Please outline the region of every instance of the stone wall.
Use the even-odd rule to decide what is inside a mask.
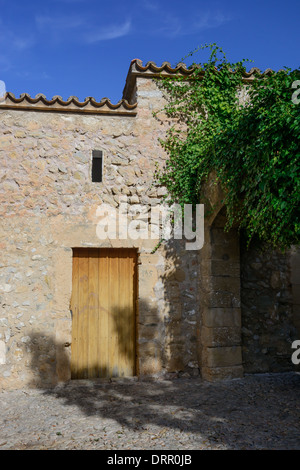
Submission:
[[[70,363],[72,328],[70,305],[72,286],[72,248],[89,247],[136,248],[138,252],[138,266],[137,367],[139,375],[187,374],[199,375],[208,380],[241,377],[244,372],[271,372],[291,369],[291,341],[300,338],[300,297],[299,250],[294,249],[287,255],[271,252],[262,252],[255,246],[248,251],[241,249],[237,231],[224,232],[226,217],[222,208],[222,194],[211,178],[205,193],[208,216],[205,221],[204,246],[201,250],[186,250],[185,240],[170,240],[156,249],[158,239],[126,238],[99,239],[97,232],[99,217],[97,210],[107,204],[120,212],[120,203],[126,203],[129,214],[139,203],[145,210],[144,219],[152,230],[151,209],[162,204],[166,189],[152,185],[156,164],[163,165],[166,157],[158,140],[164,137],[168,123],[164,115],[154,118],[153,113],[162,109],[164,101],[147,65],[141,72],[136,68],[127,83],[128,101],[139,105],[129,108],[127,115],[110,109],[98,114],[89,103],[86,112],[78,110],[76,102],[68,112],[53,110],[54,103],[47,111],[47,102],[39,111],[29,104],[27,109],[0,109],[0,217],[0,389],[30,386],[48,386],[70,379]],[[103,183],[91,182],[92,150],[102,150],[104,157]],[[132,211],[129,220],[135,217]],[[18,108],[12,99],[13,107]]]
[[[242,377],[243,373],[241,347],[241,315],[240,292],[240,258],[238,233],[234,229],[228,232],[223,231],[226,221],[226,213],[223,207],[211,223],[206,222],[205,245],[199,254],[200,270],[200,287],[202,303],[200,307],[201,315],[201,355],[202,377],[210,381]]]
[[[104,203],[118,208],[120,195],[127,198],[129,206],[139,203],[150,209],[161,202],[165,189],[153,187],[153,175],[157,161],[163,163],[165,157],[158,139],[164,135],[164,127],[151,113],[162,108],[162,96],[152,80],[137,77],[136,84],[138,107],[136,116],[100,115],[40,111],[0,110],[0,145],[1,167],[0,207],[1,223],[0,243],[1,247],[0,272],[0,386],[4,388],[26,386],[51,385],[70,378],[70,348],[63,346],[70,343],[71,331],[70,301],[72,286],[72,247],[137,247],[139,254],[139,267],[138,367],[140,375],[184,371],[198,374],[196,326],[198,295],[197,283],[198,275],[197,255],[193,252],[187,252],[179,239],[175,248],[170,244],[161,246],[155,253],[151,253],[158,240],[99,240],[96,234],[97,208]],[[93,149],[104,151],[104,183],[91,183],[91,158]]]
[[[262,372],[279,372],[296,369],[291,360],[292,351],[291,346],[293,341],[300,338],[299,332],[296,328],[299,323],[299,310],[297,304],[297,293],[299,293],[299,278],[298,274],[299,260],[299,255],[296,250],[286,253],[268,250],[256,242],[247,249],[244,242],[241,242],[241,286],[242,320],[243,363],[245,372],[251,373]],[[293,265],[293,276],[291,271]]]
[[[291,281],[292,294],[293,304],[293,324],[296,329],[297,339],[300,340],[300,247],[293,247],[291,248],[289,261],[290,259]]]

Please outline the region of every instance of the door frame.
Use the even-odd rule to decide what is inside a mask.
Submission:
[[[138,328],[139,308],[138,297],[139,290],[138,283],[139,277],[138,273],[139,259],[139,252],[138,248],[132,247],[80,247],[72,247],[72,284],[70,305],[71,319],[71,335],[73,338],[73,324],[74,320],[72,312],[73,279],[74,252],[76,254],[76,250],[88,253],[92,251],[97,251],[101,250],[110,251],[116,253],[119,251],[121,252],[127,250],[134,254],[134,276],[133,281],[134,315],[134,360],[134,372],[133,377],[137,377],[139,374],[139,344],[138,337],[139,333]],[[71,347],[70,356],[70,372],[72,380],[79,380],[72,377],[72,349]],[[114,378],[121,378],[124,376],[118,376]],[[93,380],[90,377],[89,380]]]

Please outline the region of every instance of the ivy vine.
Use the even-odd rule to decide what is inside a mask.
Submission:
[[[228,62],[224,50],[215,44],[202,46],[188,55],[192,56],[200,50],[209,49],[210,53],[208,61],[203,63],[192,63],[193,72],[190,76],[163,77],[158,80],[158,85],[168,99],[164,111],[173,122],[161,143],[168,156],[164,167],[156,172],[156,181],[167,188],[170,202],[197,204],[204,200],[203,187],[209,175],[214,174],[216,182],[223,188],[228,221],[226,229],[236,226],[246,232],[248,243],[254,236],[275,247],[283,249],[299,244],[300,226],[299,202],[300,198],[300,105],[292,101],[293,83],[300,78],[300,70],[285,69],[265,74],[255,74],[251,83],[245,81],[246,59],[233,63]]]

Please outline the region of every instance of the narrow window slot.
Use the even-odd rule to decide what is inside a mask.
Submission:
[[[103,164],[103,155],[102,151],[98,150],[93,150],[92,155],[92,182],[102,182]]]

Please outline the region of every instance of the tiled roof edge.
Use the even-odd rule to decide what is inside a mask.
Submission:
[[[98,102],[92,97],[87,97],[82,103],[76,96],[70,96],[65,102],[61,96],[54,96],[50,101],[42,94],[37,94],[34,98],[25,92],[18,98],[11,92],[6,93],[5,97],[0,100],[0,109],[3,108],[42,111],[69,112],[95,114],[136,115],[137,104],[134,93],[136,78],[137,76],[148,77],[157,77],[174,75],[189,76],[193,74],[198,67],[197,65],[188,67],[183,63],[179,63],[173,68],[169,62],[163,62],[161,66],[157,66],[153,61],[149,61],[144,66],[140,59],[132,59],[128,72],[122,98],[117,104],[112,104],[108,98],[104,98]],[[261,76],[261,77],[275,73],[269,68],[262,72],[258,68],[254,67],[248,72],[244,71],[244,77],[245,81],[251,81],[254,77]]]
[[[179,63],[174,67],[168,62],[163,62],[161,66],[157,66],[153,61],[149,61],[144,66],[140,59],[133,59],[131,62],[126,81],[123,93],[123,99],[127,99],[131,103],[136,78],[137,76],[148,77],[155,77],[175,75],[188,76],[192,75],[199,67],[196,65],[188,67],[183,63]],[[275,72],[269,68],[262,72],[258,67],[253,67],[250,71],[243,74],[245,81],[250,81],[258,76],[263,77]]]
[[[146,72],[151,73],[162,73],[164,72],[168,74],[178,74],[191,75],[195,70],[200,67],[197,65],[187,67],[185,63],[181,63],[177,64],[174,68],[169,62],[163,62],[162,66],[158,66],[152,61],[147,62],[144,67],[140,59],[133,59],[131,62],[131,66],[136,68],[131,70],[142,73]],[[248,78],[255,75],[268,75],[275,72],[269,68],[262,72],[258,67],[254,67],[248,72],[244,71],[244,77]]]
[[[136,103],[130,104],[126,99],[122,99],[116,104],[112,104],[108,98],[104,98],[98,102],[92,97],[87,97],[82,103],[76,96],[70,96],[65,102],[61,96],[54,96],[50,101],[42,94],[37,94],[34,98],[26,93],[21,94],[18,99],[13,93],[7,92],[4,98],[0,103],[0,108],[21,109],[28,110],[66,112],[77,112],[93,114],[106,114],[129,115],[135,115],[137,105]]]

